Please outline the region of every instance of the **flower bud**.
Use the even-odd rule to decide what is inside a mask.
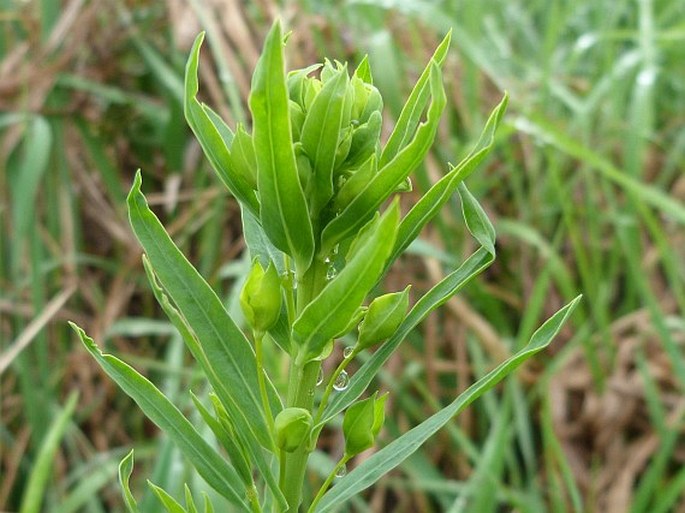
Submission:
[[[265,272],[258,260],[255,260],[240,295],[240,304],[244,315],[250,326],[256,331],[265,332],[274,326],[280,315],[282,301],[279,276],[274,266],[271,262]]]
[[[287,452],[294,452],[306,439],[311,429],[313,421],[310,412],[306,409],[295,407],[290,407],[282,410],[276,417],[274,421],[276,444],[278,448]]]
[[[377,343],[392,336],[404,319],[408,306],[408,298],[409,286],[404,291],[382,295],[374,299],[369,306],[368,311],[363,321],[360,326],[357,346],[359,350],[367,349]]]
[[[345,452],[346,456],[354,456],[370,448],[374,445],[376,439],[384,422],[385,417],[384,410],[384,405],[387,398],[387,393],[377,399],[377,391],[372,397],[358,402],[349,407],[344,416],[343,423],[343,432],[345,439]]]

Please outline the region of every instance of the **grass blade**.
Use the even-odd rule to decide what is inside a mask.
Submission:
[[[68,399],[66,404],[62,411],[52,424],[43,440],[26,485],[19,513],[40,513],[42,504],[55,455],[77,405],[78,394],[73,393]]]

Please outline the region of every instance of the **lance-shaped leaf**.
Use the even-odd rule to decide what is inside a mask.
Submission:
[[[420,231],[440,210],[454,192],[459,184],[469,176],[491,151],[494,141],[494,136],[506,109],[508,101],[508,94],[504,97],[491,114],[475,146],[468,156],[431,187],[429,191],[418,201],[401,221],[395,246],[391,260],[398,257],[418,235]]]
[[[185,79],[184,113],[189,125],[197,138],[205,154],[219,177],[236,199],[256,214],[260,211],[256,195],[244,177],[234,171],[231,165],[231,157],[228,145],[232,141],[226,138],[231,132],[219,117],[210,109],[199,102],[196,97],[199,89],[198,78],[198,66],[200,49],[205,33],[201,33],[195,40],[186,68]]]
[[[293,325],[294,342],[298,347],[298,361],[304,362],[318,357],[328,342],[347,327],[355,316],[364,299],[381,276],[395,239],[399,213],[399,206],[396,200],[389,209],[378,220],[375,227],[344,268],[302,312]]]
[[[392,337],[375,351],[373,355],[359,370],[355,372],[346,389],[335,395],[328,405],[320,421],[314,429],[317,430],[360,397],[393,353],[412,330],[431,312],[443,304],[494,261],[494,256],[481,247],[455,270],[433,287],[423,296],[417,302]]]
[[[111,355],[102,353],[92,339],[80,328],[70,322],[86,348],[104,370],[138,405],[148,418],[163,430],[193,465],[208,484],[228,500],[238,505],[244,506],[245,488],[237,473],[218,453],[213,450],[177,408],[148,380],[127,364]]]
[[[262,415],[262,422],[266,423],[261,410],[261,399],[257,399],[253,388],[238,395],[236,387],[253,386],[257,376],[249,373],[251,368],[256,374],[256,364],[251,346],[219,302],[220,310],[215,307],[218,298],[171,241],[156,217],[148,210],[144,198],[138,189],[144,208],[141,222],[141,213],[129,209],[135,232],[148,252],[142,261],[155,296],[169,318],[181,334],[192,355],[201,366],[210,383],[230,414],[239,431],[238,435],[249,451],[252,461],[260,471],[280,503],[284,500],[261,447],[272,448],[272,443],[268,431],[260,435],[254,422]],[[159,283],[161,271],[167,275],[167,280],[181,297],[183,304],[177,309]],[[271,381],[267,380],[267,391],[273,412],[283,408]],[[208,319],[200,301],[209,301],[208,307],[213,309],[214,313],[223,312],[222,316]],[[187,286],[199,286],[193,295],[183,293],[183,283]],[[165,261],[160,255],[165,255],[177,264],[177,274]],[[154,261],[150,264],[153,252],[159,265],[153,270]],[[141,241],[147,233],[146,244]]]
[[[314,250],[314,238],[306,201],[298,176],[290,124],[281,30],[280,23],[276,22],[268,34],[254,73],[249,101],[249,105],[253,116],[253,140],[257,159],[261,225],[275,246],[295,259],[298,269],[306,270],[310,265]]]
[[[432,99],[427,116],[427,120],[420,125],[413,140],[389,162],[376,173],[361,193],[335,218],[324,228],[322,235],[322,244],[320,255],[326,255],[340,241],[357,232],[373,215],[378,208],[423,160],[433,142],[441,114],[446,102],[445,92],[441,82],[441,73],[437,64],[431,63],[431,69],[430,82]]]
[[[245,452],[240,445],[233,431],[229,432],[215,416],[209,411],[195,394],[191,392],[191,397],[199,413],[207,425],[212,431],[221,445],[226,451],[232,464],[247,487],[253,485],[252,470],[248,462]]]
[[[168,513],[189,513],[186,509],[167,492],[162,488],[156,485],[148,480],[147,484],[164,507]]]
[[[436,49],[431,59],[416,83],[400,114],[399,118],[381,154],[380,165],[384,165],[390,161],[408,144],[420,120],[422,114],[427,104],[430,90],[430,79],[432,63],[437,63],[440,67],[443,64],[449,48],[451,37],[451,29]]]
[[[125,505],[128,513],[139,513],[138,505],[130,490],[129,482],[134,466],[134,451],[132,450],[121,460],[118,471],[119,480]]]
[[[344,114],[345,100],[349,79],[346,66],[334,71],[334,76],[327,80],[315,98],[306,116],[302,130],[301,143],[313,166],[313,182],[311,202],[310,202],[312,214],[316,216],[333,195],[333,173],[340,132]]]
[[[424,296],[419,299],[397,330],[354,375],[347,388],[330,402],[315,430],[320,430],[323,425],[351,404],[362,394],[381,368],[409,333],[415,327],[431,312],[443,304],[472,279],[494,262],[494,230],[481,207],[473,197],[463,205],[465,220],[469,220],[466,227],[479,235],[483,245],[456,269],[428,291]]]
[[[148,207],[147,202],[140,189],[141,178],[138,172],[128,198],[129,218],[135,234],[145,251],[160,282],[198,340],[195,356],[203,367],[220,397],[237,423],[244,424],[248,432],[266,448],[273,447],[258,391],[256,360],[252,346],[228,314],[216,294],[171,240],[159,220]],[[271,395],[275,398],[276,392],[270,388]]]
[[[343,478],[326,494],[315,510],[318,513],[324,513],[338,507],[343,502],[371,485],[401,463],[412,454],[430,437],[475,400],[493,387],[524,362],[547,347],[569,317],[580,300],[580,296],[569,303],[550,318],[534,333],[529,342],[523,349],[499,365],[471,386],[450,404],[408,432],[396,439],[381,450],[366,460]]]

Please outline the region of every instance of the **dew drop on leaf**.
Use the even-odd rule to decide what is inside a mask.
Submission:
[[[319,373],[317,377],[316,386],[321,385],[324,379],[324,373],[323,368],[319,368]]]
[[[349,381],[349,377],[346,371],[343,370],[337,377],[332,387],[337,391],[342,391],[346,389],[348,385]]]
[[[326,281],[330,281],[332,280],[337,276],[338,272],[336,268],[332,266],[327,269],[326,277]]]
[[[344,477],[346,475],[347,471],[346,465],[342,465],[336,470],[335,477],[340,478]]]
[[[344,358],[347,358],[351,356],[354,350],[355,349],[351,346],[345,347],[343,354]]]

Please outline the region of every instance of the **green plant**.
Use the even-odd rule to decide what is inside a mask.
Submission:
[[[374,85],[369,64],[365,59],[350,77],[346,64],[330,62],[285,74],[281,25],[276,22],[269,33],[253,79],[249,104],[252,115],[252,134],[239,124],[233,132],[211,108],[197,101],[197,68],[202,35],[197,38],[186,69],[185,116],[221,180],[241,204],[245,237],[254,264],[239,299],[252,336],[251,343],[225,309],[219,298],[173,243],[141,193],[141,175],[137,175],[127,201],[131,225],[144,250],[143,263],[155,295],[211,384],[211,410],[193,395],[199,413],[223,450],[215,450],[189,421],[152,383],[116,357],[102,353],[82,329],[72,325],[98,363],[175,443],[211,488],[241,510],[297,513],[305,498],[309,512],[327,512],[372,484],[411,455],[429,437],[512,370],[546,346],[572,312],[578,298],[559,311],[534,333],[529,344],[484,376],[450,404],[364,461],[328,489],[334,478],[351,458],[374,445],[383,423],[385,395],[358,400],[389,357],[410,331],[426,316],[492,263],[495,255],[493,226],[463,182],[487,155],[507,103],[506,95],[491,115],[474,150],[442,178],[402,218],[396,194],[411,189],[410,173],[423,161],[432,144],[446,99],[441,80],[441,67],[449,46],[449,34],[441,43],[416,84],[387,142],[381,146],[382,97]],[[415,303],[408,313],[408,290],[374,298],[367,307],[362,306],[392,264],[455,191],[459,191],[465,223],[481,247]],[[304,497],[307,463],[323,427],[343,412],[344,456],[311,499]],[[315,394],[323,360],[331,354],[335,340],[359,328],[358,343],[345,351],[344,358],[326,384],[318,403]],[[276,369],[265,369],[264,345],[274,343],[290,360],[287,388],[279,391],[270,379]],[[198,511],[188,488],[185,508],[163,489],[149,484],[169,512]],[[120,478],[129,512],[139,511],[128,484],[133,464],[132,452],[120,465]],[[345,369],[354,358],[374,345],[378,348],[349,380]],[[205,497],[205,511],[214,511],[211,502]]]

